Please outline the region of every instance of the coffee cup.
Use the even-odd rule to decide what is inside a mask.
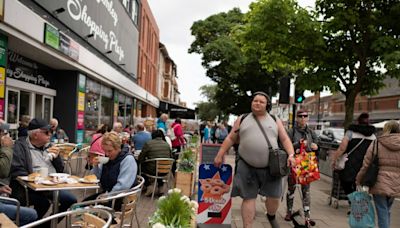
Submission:
[[[98,156],[97,158],[100,164],[105,164],[109,161],[109,157],[102,156]]]
[[[42,178],[44,178],[48,176],[48,168],[46,167],[41,167],[39,173]]]

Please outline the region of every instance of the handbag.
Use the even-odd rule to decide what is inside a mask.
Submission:
[[[342,154],[342,155],[337,158],[335,165],[335,170],[343,170],[345,168],[345,164],[348,159],[348,156],[356,150],[354,149],[357,149],[365,139],[366,138],[364,138],[360,140],[360,141],[350,152]]]
[[[269,140],[261,124],[255,115],[253,114],[254,118],[256,121],[262,133],[268,144],[269,156],[269,172],[271,176],[276,177],[282,177],[288,175],[289,171],[289,167],[287,165],[288,153],[284,150],[279,148],[277,149],[273,149]]]
[[[374,155],[373,160],[367,169],[367,170],[361,182],[361,185],[364,186],[372,187],[375,185],[379,171],[379,166],[378,147],[378,140],[376,140],[374,146],[373,153]]]
[[[351,203],[351,210],[348,221],[350,227],[353,228],[371,228],[375,227],[375,212],[372,204],[372,200],[370,195],[367,192],[363,191],[356,191],[348,195],[348,197]]]
[[[320,172],[318,166],[317,158],[315,154],[315,152],[308,152],[306,151],[304,143],[301,143],[300,149],[300,153],[296,154],[295,155],[295,164],[293,168],[292,166],[292,177],[294,178],[294,182],[303,185],[307,185],[314,181],[319,180],[320,178]]]

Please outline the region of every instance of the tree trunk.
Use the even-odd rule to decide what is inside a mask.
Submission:
[[[347,130],[350,124],[352,123],[353,119],[354,111],[354,107],[355,99],[357,95],[357,91],[353,90],[346,94],[345,107],[345,113],[344,128]]]

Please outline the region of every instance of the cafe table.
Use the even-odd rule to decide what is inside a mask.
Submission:
[[[80,178],[76,176],[70,176],[70,178],[76,179],[78,182],[76,183],[60,183],[53,185],[46,185],[39,182],[39,183],[31,181],[27,181],[23,179],[27,177],[22,177],[20,176],[16,178],[19,183],[23,186],[29,188],[34,191],[40,192],[41,191],[51,191],[53,194],[53,214],[54,214],[58,213],[59,195],[59,191],[62,190],[74,190],[83,189],[81,190],[90,189],[96,189],[100,188],[99,184],[97,183],[83,183],[79,182]],[[56,228],[57,226],[57,219],[53,219],[51,222],[51,227]],[[51,180],[50,176],[48,180]]]
[[[0,227],[3,228],[17,228],[16,224],[3,213],[0,213]]]

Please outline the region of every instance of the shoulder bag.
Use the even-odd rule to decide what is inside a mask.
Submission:
[[[364,186],[372,187],[375,185],[379,171],[379,166],[378,147],[378,139],[376,139],[375,142],[373,152],[373,159],[366,172],[361,182],[361,185]]]
[[[337,158],[335,165],[335,170],[343,170],[345,168],[345,164],[348,159],[348,156],[356,150],[361,144],[365,139],[366,138],[364,138],[360,140],[360,141],[350,152],[342,154],[342,155]]]
[[[261,124],[255,115],[253,115],[264,137],[268,144],[269,158],[269,171],[271,176],[276,177],[282,177],[288,175],[289,171],[289,167],[287,166],[287,162],[288,156],[287,152],[282,149],[278,148],[279,149],[273,149],[271,144]]]

